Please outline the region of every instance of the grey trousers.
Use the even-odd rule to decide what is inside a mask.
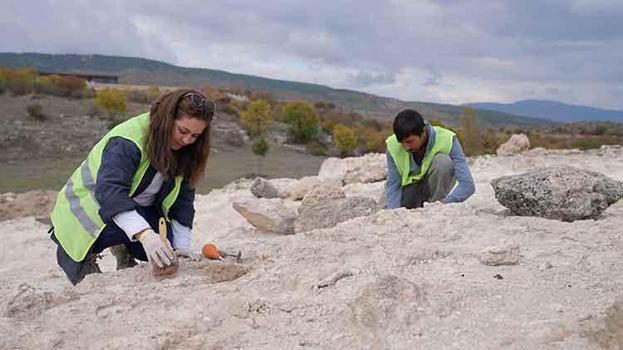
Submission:
[[[433,202],[438,201],[446,197],[454,187],[455,181],[453,164],[451,158],[445,154],[437,154],[434,158],[424,178],[419,181],[406,186],[402,188],[402,192],[401,207],[405,207],[409,209],[422,207],[424,202]]]

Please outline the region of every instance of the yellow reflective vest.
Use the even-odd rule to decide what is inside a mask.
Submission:
[[[150,164],[145,148],[145,138],[149,125],[149,113],[145,113],[121,123],[108,132],[92,149],[85,160],[73,173],[67,182],[59,192],[51,217],[55,236],[67,254],[76,262],[82,261],[99,235],[106,225],[102,220],[99,214],[100,206],[95,197],[96,179],[101,163],[103,151],[111,137],[121,137],[131,141],[137,146],[141,153],[141,159],[138,167],[133,177],[129,196],[134,195]],[[172,189],[166,196],[162,203],[162,210],[166,219],[170,220],[168,214],[171,207],[179,194],[183,177],[178,176]]]
[[[430,166],[435,155],[440,153],[449,154],[451,150],[455,133],[447,129],[433,125],[435,132],[435,139],[431,150],[426,153],[422,161],[419,172],[414,174],[410,174],[410,159],[409,152],[404,149],[394,134],[386,139],[386,143],[388,151],[394,162],[401,177],[401,186],[403,187],[415,182],[420,181],[426,174]]]

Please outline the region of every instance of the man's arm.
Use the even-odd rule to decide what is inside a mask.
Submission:
[[[475,185],[461,146],[456,137],[453,137],[453,145],[449,154],[450,158],[452,159],[454,170],[454,174],[458,184],[450,194],[440,201],[444,203],[462,202],[471,196],[475,191]]]
[[[386,152],[387,164],[387,168],[388,172],[387,176],[385,192],[385,197],[386,203],[384,208],[389,209],[399,208],[401,205],[402,193],[401,184],[401,180],[400,175],[396,166],[389,152]]]

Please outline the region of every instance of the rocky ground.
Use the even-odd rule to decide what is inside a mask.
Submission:
[[[109,252],[100,262],[105,273],[87,276],[79,286],[73,288],[55,264],[53,243],[44,236],[48,226],[28,217],[3,221],[3,244],[0,249],[0,348],[234,348],[257,349],[298,348],[411,349],[415,348],[506,349],[619,349],[623,347],[623,230],[623,202],[614,203],[596,219],[569,222],[528,216],[514,216],[496,201],[490,180],[550,166],[571,165],[623,180],[623,150],[616,146],[588,152],[532,150],[520,155],[479,157],[470,160],[478,191],[465,203],[427,206],[421,209],[380,210],[383,170],[382,155],[325,162],[317,178],[270,180],[269,198],[259,200],[251,191],[252,181],[238,181],[196,199],[196,218],[193,238],[196,249],[208,241],[229,252],[242,251],[243,260],[182,262],[175,278],[155,280],[147,264],[115,272]],[[269,202],[287,215],[266,216],[253,224],[258,226],[285,218],[283,225],[294,225],[320,205],[343,203],[353,198],[366,198],[370,211],[327,228],[294,231],[257,229],[233,207],[246,203]],[[253,193],[266,188],[256,184]],[[332,216],[337,221],[345,219],[339,215]]]

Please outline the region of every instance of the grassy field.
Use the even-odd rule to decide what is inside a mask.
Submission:
[[[283,177],[297,178],[308,175],[316,175],[324,158],[303,154],[284,147],[274,146],[259,164],[257,158],[248,148],[234,149],[219,152],[211,155],[208,164],[206,178],[198,187],[198,193],[205,194],[215,188],[219,188],[232,181],[251,173],[261,173],[270,178]],[[75,159],[49,160],[28,160],[17,162],[0,163],[0,193],[9,192],[22,192],[39,189],[44,190],[59,190],[73,171],[81,162],[83,158]]]

